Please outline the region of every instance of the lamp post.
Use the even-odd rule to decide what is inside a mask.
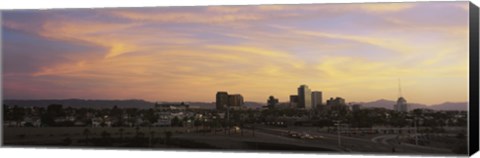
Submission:
[[[414,131],[415,145],[418,145],[418,138],[417,133],[418,135],[417,128],[418,130],[417,123],[417,117],[413,117],[413,119],[407,119],[413,121],[414,125]]]
[[[253,124],[252,127],[252,136],[255,137],[255,124]]]
[[[337,122],[335,124],[337,127],[337,132],[338,146],[341,147],[341,140],[340,129],[340,125],[341,125],[339,120],[334,122]]]
[[[228,105],[227,108],[227,114],[226,112],[227,118],[227,125],[228,135],[230,135],[230,114],[229,113],[230,109]]]
[[[202,121],[203,119],[203,129],[202,130],[204,131],[202,131],[205,136],[206,132],[206,125],[205,125],[207,121],[207,118],[203,118]]]
[[[415,144],[418,145],[418,141],[417,128],[417,124],[416,117],[414,117],[414,122],[415,134],[414,138],[415,136]]]
[[[228,108],[226,104],[224,104],[223,107],[225,107],[227,110],[225,114],[223,115],[224,117],[223,116],[224,122],[223,128],[224,130],[224,134],[227,135],[227,126],[228,118],[227,120],[228,116]]]
[[[217,123],[216,116],[213,116],[214,124],[214,135],[216,135],[216,129]]]

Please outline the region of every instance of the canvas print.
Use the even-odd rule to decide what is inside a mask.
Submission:
[[[113,149],[184,150],[277,152],[346,153],[429,155],[464,155],[468,154],[469,44],[469,2],[449,2],[375,3],[211,6],[69,9],[25,10],[2,10],[2,37],[3,145],[14,147],[37,147]]]

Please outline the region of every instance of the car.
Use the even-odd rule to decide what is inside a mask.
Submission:
[[[307,133],[302,133],[304,134],[301,134],[300,138],[303,139],[313,139],[315,138],[311,135]]]
[[[318,135],[312,136],[316,139],[324,139],[324,136]]]
[[[294,138],[298,138],[299,135],[298,135],[294,133],[290,134],[290,136]]]

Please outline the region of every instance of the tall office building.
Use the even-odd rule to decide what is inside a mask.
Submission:
[[[396,104],[394,106],[394,110],[398,112],[408,112],[408,105],[406,99],[402,97],[399,97]]]
[[[308,87],[307,85],[301,85],[298,89],[298,96],[299,100],[298,105],[299,108],[310,109],[312,109],[311,96],[311,91]]]
[[[298,102],[299,98],[298,95],[290,95],[290,106],[291,108],[295,108],[298,107]]]
[[[244,103],[243,96],[239,94],[231,94],[233,95],[228,95],[228,106],[231,107],[238,107],[243,105]]]
[[[340,97],[335,97],[337,98],[330,98],[330,99],[326,101],[327,106],[335,106],[342,105],[346,105],[346,103],[345,99],[344,99]]]
[[[225,110],[226,106],[227,107],[229,103],[229,96],[227,92],[225,92],[219,91],[221,92],[217,92],[216,97],[216,109],[219,110]]]
[[[312,107],[313,109],[317,109],[317,107],[320,107],[323,103],[322,96],[322,92],[320,91],[313,91],[311,96],[312,100]]]
[[[344,112],[349,110],[349,106],[347,106],[345,99],[344,99],[340,97],[335,97],[337,98],[330,98],[330,99],[326,101],[326,108],[331,109],[329,110],[340,111],[344,111]]]
[[[408,112],[408,105],[406,100],[402,95],[401,83],[400,78],[398,82],[399,97],[396,104],[394,106],[394,110],[398,112]]]
[[[355,104],[351,106],[352,111],[359,111],[361,109],[361,105],[359,104]]]

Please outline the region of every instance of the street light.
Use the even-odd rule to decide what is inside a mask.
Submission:
[[[414,131],[415,145],[418,145],[418,138],[417,133],[418,135],[417,131],[418,127],[417,129],[417,120],[416,122],[417,118],[417,117],[412,118],[414,119],[407,119],[414,122]]]
[[[216,135],[216,129],[217,123],[216,116],[213,116],[214,124],[214,135]]]
[[[203,121],[203,126],[202,130],[204,131],[202,131],[205,136],[206,132],[206,125],[205,125],[207,121],[207,118],[202,119]]]
[[[225,135],[227,135],[227,129],[229,126],[229,107],[225,104],[222,106],[226,107],[226,113],[225,115],[227,116],[224,116],[225,121],[224,130]],[[229,135],[229,132],[228,133]]]
[[[341,126],[339,119],[338,121],[334,121],[337,123],[333,124],[337,126],[338,143],[338,146],[341,147],[341,141],[340,128],[340,124]]]
[[[414,117],[414,122],[415,134],[414,138],[415,136],[415,144],[418,145],[418,139],[417,128],[417,124],[416,117]]]

